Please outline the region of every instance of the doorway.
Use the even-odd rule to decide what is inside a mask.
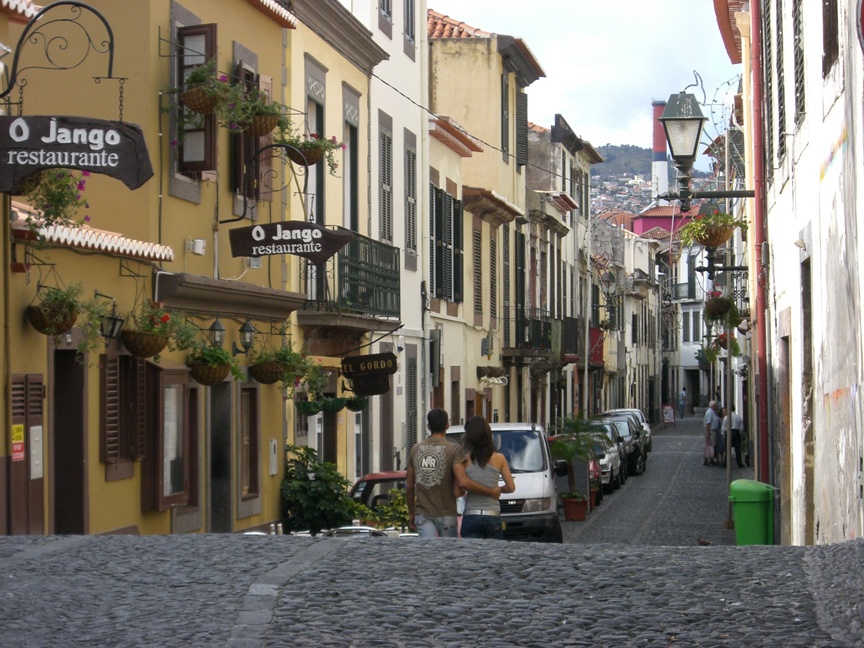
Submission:
[[[224,382],[210,388],[209,419],[206,429],[209,434],[208,506],[209,510],[208,521],[208,533],[232,533],[232,479],[231,412],[231,382]]]
[[[53,426],[51,462],[53,477],[53,534],[87,534],[87,500],[86,459],[87,451],[85,421],[86,385],[86,367],[79,354],[72,350],[55,350],[53,356],[53,374],[51,383],[53,387]]]

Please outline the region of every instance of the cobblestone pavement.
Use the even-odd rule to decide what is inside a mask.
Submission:
[[[864,646],[864,540],[820,547],[734,546],[734,532],[725,530],[725,477],[721,469],[703,467],[690,435],[686,425],[657,433],[645,475],[631,479],[583,523],[565,523],[568,543],[557,545],[456,540],[218,535],[173,536],[7,537],[0,539],[0,644],[4,646],[341,646],[353,647],[524,646]],[[637,510],[644,515],[630,525],[616,520],[619,512]],[[667,489],[647,478],[653,470],[677,486]],[[603,517],[614,527],[608,540]]]

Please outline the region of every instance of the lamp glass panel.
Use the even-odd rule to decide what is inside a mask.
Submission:
[[[695,159],[698,145],[701,135],[703,120],[698,118],[693,119],[679,120],[671,120],[664,122],[664,126],[672,157],[677,161],[680,158],[691,159]]]

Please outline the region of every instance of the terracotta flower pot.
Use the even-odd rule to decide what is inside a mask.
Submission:
[[[127,350],[133,355],[140,358],[148,358],[157,355],[164,349],[167,344],[169,339],[167,335],[133,330],[122,330],[121,335],[122,341]]]
[[[585,521],[587,513],[588,500],[566,499],[562,499],[565,520],[570,521]]]
[[[230,371],[230,366],[227,364],[220,365],[198,364],[189,364],[190,372],[194,380],[200,384],[206,386],[214,386],[223,382]]]

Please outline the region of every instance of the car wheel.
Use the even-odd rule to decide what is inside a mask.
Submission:
[[[622,473],[622,471],[620,467],[617,475],[614,480],[613,485],[613,489],[620,489],[623,484]]]
[[[610,494],[612,493],[615,487],[615,481],[612,475],[610,475],[610,479],[608,483],[603,485],[601,490],[603,493]]]
[[[634,465],[635,470],[634,474],[639,475],[643,474],[645,470],[646,464],[646,458],[645,454],[641,453],[636,457],[635,467]]]

